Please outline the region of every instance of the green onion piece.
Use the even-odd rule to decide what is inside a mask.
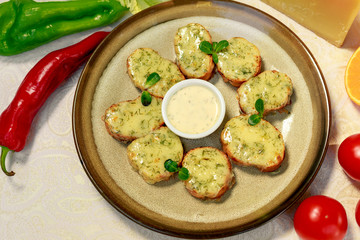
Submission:
[[[174,161],[170,159],[169,159],[165,161],[164,164],[165,169],[170,172],[177,172],[179,170],[177,162]]]
[[[248,120],[248,123],[252,126],[256,125],[257,124],[261,121],[261,117],[257,114],[254,114],[250,116]]]
[[[208,54],[212,54],[213,50],[211,43],[210,43],[207,41],[202,41],[199,46],[199,49],[205,53]]]
[[[143,106],[147,106],[151,104],[152,98],[151,94],[149,92],[145,91],[143,91],[141,95],[141,102]]]
[[[179,179],[184,181],[188,179],[189,177],[189,172],[187,168],[183,167],[179,170],[179,171],[178,175]]]
[[[160,79],[160,77],[158,73],[154,72],[150,74],[147,78],[145,84],[145,88],[148,88],[152,86],[157,83]]]

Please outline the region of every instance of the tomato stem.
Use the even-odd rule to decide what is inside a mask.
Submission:
[[[10,149],[4,146],[1,146],[2,151],[1,152],[1,165],[2,171],[8,176],[12,176],[16,174],[13,171],[9,172],[6,170],[5,161],[7,155],[10,150]]]

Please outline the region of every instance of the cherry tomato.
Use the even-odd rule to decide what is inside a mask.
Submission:
[[[357,181],[360,181],[360,134],[355,134],[346,138],[340,145],[338,151],[338,159],[340,164],[348,176]]]
[[[346,234],[348,226],[347,218],[345,210],[343,206],[336,200],[332,198],[325,196],[319,195],[310,197],[304,200],[297,209],[295,213],[294,220],[294,227],[296,232],[301,239],[308,240],[316,240],[320,239],[325,240],[339,240],[343,239]]]
[[[360,226],[360,200],[359,200],[356,206],[355,214],[355,218],[358,225]]]

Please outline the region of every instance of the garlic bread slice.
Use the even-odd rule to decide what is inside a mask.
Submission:
[[[132,166],[142,177],[147,183],[152,184],[165,180],[168,180],[174,173],[167,171],[164,166],[164,162],[169,159],[170,159],[180,164],[183,158],[183,147],[180,138],[166,127],[161,127],[143,137],[137,139],[130,143],[127,148],[127,153],[129,162]]]
[[[291,79],[285,74],[274,70],[269,70],[261,73],[255,77],[250,79],[239,87],[237,91],[237,98],[242,112],[248,114],[256,114],[258,113],[255,108],[255,103],[257,99],[261,98],[264,102],[264,114],[275,110],[279,110],[283,108],[291,102],[290,99],[293,92],[293,87]]]
[[[190,150],[184,157],[182,164],[182,166],[188,169],[190,176],[188,180],[184,181],[185,186],[189,193],[195,197],[201,199],[219,199],[227,190],[231,188],[235,181],[231,163],[226,154],[218,149],[211,147],[201,147]]]
[[[103,119],[105,123],[106,128],[109,134],[116,139],[120,141],[131,141],[138,138],[146,135],[153,130],[157,129],[164,124],[161,111],[162,98],[152,96],[151,104],[147,106],[143,106],[141,102],[141,95],[139,97],[133,100],[125,101],[115,104],[111,105],[105,112]]]
[[[247,166],[253,166],[264,172],[270,172],[275,170],[280,167],[285,155],[285,144],[282,135],[278,129],[277,129],[267,121],[263,119],[256,125],[252,126],[247,122],[250,115],[240,115],[229,120],[225,125],[221,135],[221,142],[223,147],[223,151],[237,164]]]
[[[159,55],[159,53],[152,49],[148,48],[139,48],[134,51],[127,59],[127,64],[128,74],[132,81],[134,82],[135,86],[142,90],[146,90],[154,96],[161,97],[163,98],[166,92],[175,84],[185,79],[185,78],[179,69],[176,64],[167,59],[166,59]],[[145,83],[146,83],[147,77],[154,72],[160,75],[160,79],[157,83],[150,87],[147,87]]]
[[[220,74],[225,82],[228,82],[234,86],[239,87],[242,83],[255,76],[260,72],[261,68],[261,59],[260,52],[256,46],[247,40],[243,38],[239,37],[235,37],[228,40],[229,46],[222,50],[217,54],[218,58],[217,69]]]
[[[207,41],[212,43],[211,37],[209,33],[201,24],[195,23],[191,23],[187,25],[178,29],[174,39],[175,48],[175,52],[177,57],[177,63],[182,73],[188,78],[194,78],[208,80],[211,78],[213,71],[214,65],[213,61],[212,56],[205,53],[200,50],[199,46],[202,41]]]

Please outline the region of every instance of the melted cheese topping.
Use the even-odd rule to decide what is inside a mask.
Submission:
[[[233,178],[233,174],[231,168],[230,162],[224,153],[219,150],[215,148],[209,147],[205,147],[201,148],[197,148],[190,151],[185,155],[183,162],[183,166],[189,170],[190,178],[186,182],[186,186],[190,188],[191,191],[195,191],[205,197],[216,196],[221,189],[225,186],[230,184]]]
[[[162,98],[152,97],[152,101],[150,105],[146,107],[142,105],[140,96],[134,100],[122,102],[118,104],[115,104],[108,108],[105,113],[104,120],[108,127],[114,133],[118,135],[130,137],[136,137],[136,138],[144,136],[152,130],[157,128],[163,124],[163,120],[161,110]]]
[[[128,152],[128,156],[131,164],[139,173],[143,177],[146,182],[152,184],[164,180],[168,179],[173,173],[167,172],[164,166],[164,162],[168,159],[171,159],[179,164],[183,157],[183,149],[182,144],[178,136],[173,133],[166,127],[162,127],[154,131],[144,137],[134,140],[127,148]]]
[[[222,142],[227,149],[228,154],[230,152],[232,156],[244,163],[251,165],[271,166],[279,162],[279,158],[284,156],[285,147],[282,135],[277,129],[268,122],[262,119],[257,125],[253,126],[248,124],[248,119],[250,115],[241,115],[231,119],[225,124],[221,137]]]
[[[167,115],[169,120],[174,127],[180,131],[185,133],[196,134],[204,132],[210,129],[216,122],[219,117],[220,113],[220,105],[219,101],[217,97],[212,91],[207,88],[203,86],[195,86],[191,86],[185,87],[176,92],[170,99],[167,108]]]
[[[258,98],[261,98],[264,102],[264,108],[265,112],[283,107],[290,102],[290,96],[292,95],[293,89],[292,83],[290,78],[286,74],[275,71],[264,71],[264,72],[242,84],[237,92],[239,97],[239,102],[242,109],[245,113],[250,114],[256,114],[255,103]]]
[[[186,71],[185,74],[189,77],[196,78],[200,78],[204,76],[213,67],[212,62],[212,58],[207,54],[203,52],[199,49],[199,44],[203,41],[207,41],[211,42],[211,37],[207,30],[201,25],[196,23],[192,23],[180,28],[179,28],[175,36],[175,50],[177,57],[177,61],[180,67]]]
[[[217,66],[226,78],[231,79],[237,79],[243,81],[245,81],[256,74],[258,70],[259,65],[260,53],[256,46],[243,38],[236,37],[228,40],[229,46],[224,49],[218,53],[218,61]]]
[[[141,48],[136,50],[129,56],[128,61],[128,72],[135,85],[142,90],[144,90],[147,77],[154,72],[158,73],[161,79],[154,85],[147,89],[148,92],[155,96],[164,97],[165,93],[175,84],[180,81],[185,79],[175,63],[161,57],[157,52],[152,49],[146,48]]]

